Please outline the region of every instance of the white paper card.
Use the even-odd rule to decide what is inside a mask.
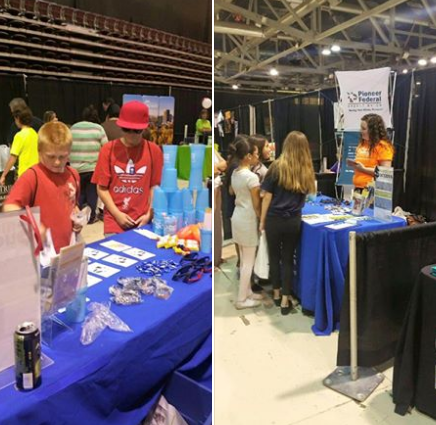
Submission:
[[[155,254],[142,250],[138,248],[131,248],[127,250],[122,253],[127,254],[131,256],[140,260],[145,260],[149,258],[151,258],[155,256]]]
[[[95,274],[106,278],[111,276],[119,272],[120,270],[113,267],[112,267],[98,263],[93,263],[88,266],[88,272],[93,273]]]
[[[161,237],[155,233],[151,232],[150,230],[144,229],[134,229],[134,233],[135,232],[143,236],[153,240],[157,240]]]
[[[94,286],[96,284],[102,281],[102,279],[96,277],[88,274],[87,277],[88,288],[89,287]]]
[[[116,265],[124,267],[129,267],[137,263],[138,261],[130,258],[114,254],[104,258],[103,261],[109,262]]]
[[[98,260],[105,257],[110,254],[99,250],[87,247],[84,251],[84,255],[88,257],[93,259]]]
[[[114,251],[121,252],[131,248],[131,246],[118,242],[114,240],[107,240],[109,241],[102,242],[100,245],[110,249]]]
[[[355,223],[351,224],[352,223],[348,223],[342,222],[344,223],[337,223],[325,226],[327,228],[335,230],[339,230],[344,229],[350,227],[356,226],[356,224]]]

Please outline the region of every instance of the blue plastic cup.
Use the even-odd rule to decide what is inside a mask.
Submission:
[[[196,219],[197,223],[203,223],[204,221],[205,214],[205,210],[196,210]]]
[[[212,251],[212,231],[210,230],[200,229],[200,235],[201,239],[200,244],[200,251],[206,254],[210,254]]]
[[[189,189],[185,188],[181,190],[183,202],[183,211],[190,211],[194,210],[194,205],[193,200],[192,193]]]
[[[176,217],[177,221],[177,231],[183,228],[183,212],[176,212],[171,214],[172,216]]]
[[[207,189],[202,188],[200,191],[199,189],[197,193],[196,206],[196,210],[204,210],[209,207],[209,190]]]
[[[83,322],[86,316],[86,297],[87,287],[85,287],[80,290],[77,293],[75,300],[70,303],[66,308],[66,321],[69,323],[79,323]]]
[[[167,194],[163,191],[161,187],[158,186],[154,188],[153,197],[153,208],[155,212],[167,212],[168,210],[168,205]]]
[[[191,170],[194,169],[199,169],[203,170],[204,160],[205,156],[205,152],[206,146],[202,144],[190,144],[191,158]]]
[[[164,214],[166,213],[155,212],[153,217],[152,224],[153,232],[160,236],[164,236]]]
[[[184,226],[190,225],[192,224],[196,224],[196,211],[193,209],[189,211],[184,211],[183,216],[183,222]]]
[[[203,188],[203,169],[191,169],[189,184],[189,189],[192,190],[199,190]]]
[[[176,168],[176,164],[177,152],[178,146],[176,145],[163,145],[164,168]]]
[[[177,179],[177,170],[174,168],[164,168],[162,174],[162,182],[161,187],[166,193],[170,193],[175,192],[178,190]]]
[[[177,213],[182,213],[183,211],[183,196],[182,192],[179,190],[169,195],[169,207],[168,209],[170,214]]]

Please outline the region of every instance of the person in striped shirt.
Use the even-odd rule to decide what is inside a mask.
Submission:
[[[91,214],[89,223],[93,223],[96,219],[96,210],[98,197],[96,185],[90,182],[97,163],[101,147],[109,141],[103,128],[99,123],[98,113],[92,104],[83,110],[82,117],[82,121],[75,123],[71,128],[71,132],[73,137],[73,141],[70,159],[70,164],[79,174],[81,191],[79,201],[79,207],[82,208],[87,204],[91,209]]]

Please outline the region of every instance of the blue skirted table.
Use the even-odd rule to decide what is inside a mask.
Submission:
[[[199,282],[190,285],[171,281],[172,273],[163,276],[174,289],[172,296],[166,301],[146,296],[142,304],[131,306],[112,305],[112,311],[130,326],[132,333],[120,333],[105,329],[95,342],[88,346],[83,346],[80,342],[81,325],[75,325],[72,332],[66,331],[57,336],[50,348],[43,346],[43,352],[55,362],[42,371],[42,386],[28,393],[18,392],[12,385],[0,390],[0,424],[11,425],[74,425],[81,424],[106,425],[139,424],[159,397],[167,381],[174,371],[180,368],[188,375],[190,370],[195,371],[202,362],[211,356],[212,304],[212,287],[210,274],[205,274]],[[156,243],[132,231],[109,238],[157,254],[151,259],[181,259],[171,250],[157,250]],[[91,301],[104,302],[109,300],[108,288],[121,276],[138,276],[135,265],[125,268],[99,261],[122,271],[89,288],[87,294]],[[99,245],[101,241],[89,246],[111,254],[116,253]],[[210,371],[205,370],[204,385],[210,384]]]
[[[325,224],[308,224],[303,221],[302,228],[301,241],[297,256],[297,276],[294,282],[294,290],[301,301],[301,305],[303,309],[314,313],[315,321],[312,330],[317,335],[328,335],[339,328],[339,324],[343,292],[349,254],[349,231],[364,232],[382,230],[405,226],[405,221],[394,216],[391,222],[383,222],[373,219],[365,221],[361,221],[355,226],[339,230],[326,229]],[[303,210],[303,214],[331,214],[320,201],[326,197],[318,197],[315,203],[307,203]],[[373,215],[373,210],[367,210],[365,215]]]

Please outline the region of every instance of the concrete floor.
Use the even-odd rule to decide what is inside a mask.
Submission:
[[[322,382],[335,368],[338,333],[325,337],[316,337],[311,330],[313,319],[300,313],[282,316],[279,308],[270,306],[238,311],[232,306],[237,294],[236,263],[233,246],[225,247],[223,257],[228,259],[214,275],[215,305],[214,338],[214,425],[292,425],[296,424],[311,425],[411,425],[434,425],[435,421],[415,410],[404,417],[395,414],[390,392],[392,388],[392,367],[384,371],[385,380],[366,401],[360,404],[323,386]]]

